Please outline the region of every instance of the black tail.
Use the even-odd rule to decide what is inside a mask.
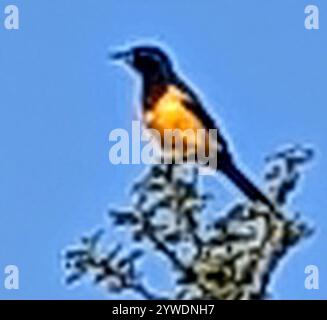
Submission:
[[[246,195],[250,200],[255,201],[259,201],[267,205],[270,209],[274,211],[275,207],[271,201],[239,170],[233,162],[229,158],[229,160],[223,162],[219,169],[222,172]]]

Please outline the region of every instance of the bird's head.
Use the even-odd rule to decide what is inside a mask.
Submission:
[[[173,75],[173,71],[172,64],[168,56],[161,48],[154,46],[136,46],[129,49],[122,51],[118,51],[111,54],[111,58],[115,60],[121,60],[143,77],[144,80],[161,81],[166,80]]]

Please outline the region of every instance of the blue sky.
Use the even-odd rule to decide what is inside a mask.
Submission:
[[[264,156],[286,143],[309,143],[315,146],[318,152],[314,165],[306,174],[302,191],[295,200],[293,208],[302,212],[316,228],[316,234],[291,254],[275,276],[274,297],[282,299],[322,299],[327,297],[327,258],[326,247],[327,221],[325,211],[327,204],[326,118],[326,78],[327,64],[326,23],[327,5],[326,1],[280,0],[272,1],[250,0],[246,1],[214,0],[191,1],[107,0],[10,1],[0,0],[0,13],[7,4],[16,4],[20,10],[20,30],[8,31],[0,23],[0,86],[1,90],[0,147],[0,299],[104,299],[103,292],[87,284],[69,290],[62,284],[63,272],[60,263],[60,252],[82,234],[106,223],[105,213],[110,204],[125,204],[128,200],[126,189],[143,168],[139,166],[114,166],[108,162],[108,133],[117,127],[129,130],[136,114],[132,81],[125,72],[108,64],[106,57],[108,49],[142,39],[161,41],[175,53],[182,71],[200,91],[210,110],[218,114],[238,151],[241,159],[255,177],[262,169]],[[6,291],[2,286],[3,269],[7,264],[16,264],[20,270],[20,290]],[[320,10],[320,30],[309,31],[304,28],[304,7],[309,4],[317,4]],[[320,289],[312,291],[304,289],[305,267],[311,264],[317,265],[320,272]],[[218,182],[214,180],[209,183],[217,186]]]

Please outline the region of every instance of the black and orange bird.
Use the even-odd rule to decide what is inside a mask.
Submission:
[[[134,46],[126,50],[118,51],[111,54],[111,59],[123,61],[141,77],[142,85],[142,119],[146,127],[157,130],[161,136],[161,146],[163,146],[163,136],[165,130],[174,130],[178,129],[182,132],[190,132],[190,129],[196,131],[200,129],[206,132],[213,128],[217,132],[216,139],[213,144],[209,147],[207,134],[206,139],[194,138],[199,136],[194,135],[189,138],[193,141],[187,141],[188,145],[204,144],[204,149],[213,148],[216,159],[214,170],[221,172],[229,178],[251,201],[263,203],[274,211],[274,206],[271,200],[261,191],[239,170],[229,149],[226,139],[222,136],[221,131],[215,122],[206,111],[197,95],[193,91],[178,75],[171,60],[165,52],[158,46]]]

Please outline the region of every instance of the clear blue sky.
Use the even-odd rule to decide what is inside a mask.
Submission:
[[[326,1],[280,0],[271,1],[253,0],[152,1],[148,0],[76,0],[64,1],[18,0],[10,1],[0,0],[0,21],[4,18],[3,9],[6,4],[16,4],[20,10],[20,31],[7,31],[0,23],[0,88],[1,92],[0,129],[0,298],[83,299],[105,298],[102,291],[88,285],[69,290],[62,284],[63,274],[60,264],[60,252],[82,234],[106,223],[105,214],[110,203],[125,204],[128,200],[125,192],[128,185],[143,169],[139,166],[112,166],[108,160],[108,133],[117,127],[129,129],[136,113],[133,104],[132,80],[121,69],[109,65],[106,59],[108,48],[123,45],[142,38],[162,41],[173,50],[184,73],[200,90],[211,109],[219,114],[243,161],[253,174],[261,172],[264,156],[286,142],[312,143],[319,152],[313,168],[307,172],[301,193],[294,204],[317,229],[314,236],[294,251],[275,277],[275,298],[287,299],[298,298],[308,299],[327,298],[327,253],[326,249],[327,221],[327,180],[326,139],[327,5]],[[16,264],[20,270],[20,290],[7,292],[3,287],[3,268],[9,264]],[[309,31],[304,29],[304,7],[308,4],[317,4],[320,9],[320,31]],[[304,268],[310,264],[318,265],[320,273],[320,290],[310,292],[304,288]]]

